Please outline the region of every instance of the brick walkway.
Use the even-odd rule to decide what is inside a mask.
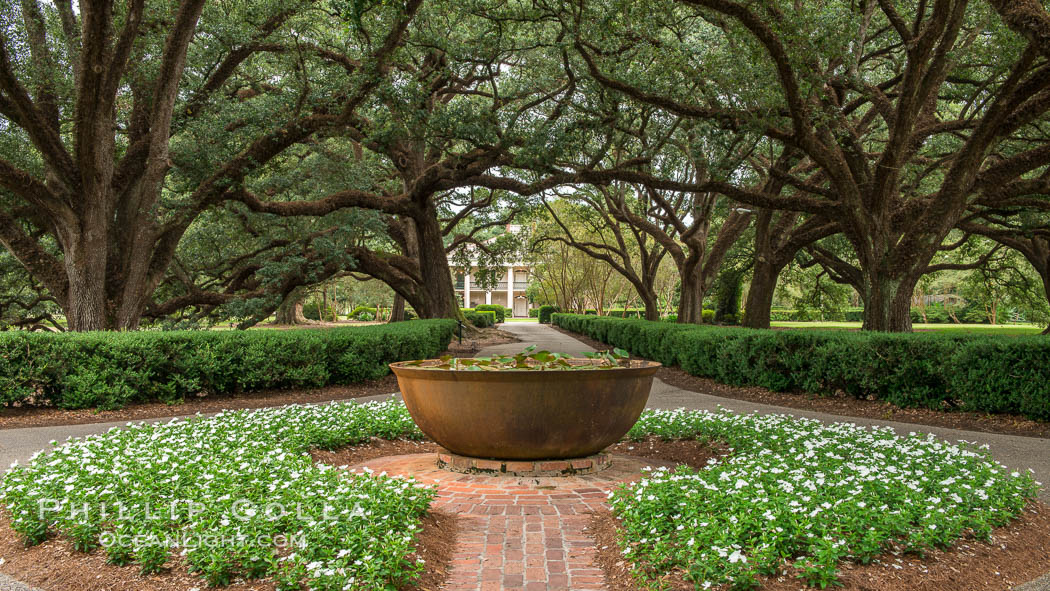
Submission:
[[[602,571],[594,562],[595,544],[586,529],[592,511],[604,507],[608,492],[619,483],[638,478],[644,466],[664,464],[616,456],[611,467],[597,474],[556,478],[522,478],[459,474],[437,469],[435,454],[417,454],[376,459],[356,466],[398,476],[413,476],[423,483],[439,487],[435,507],[459,514],[461,519],[458,545],[448,582],[444,588],[448,591],[490,591],[605,590]]]

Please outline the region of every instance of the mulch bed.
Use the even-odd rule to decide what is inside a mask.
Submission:
[[[47,591],[186,591],[190,589],[206,589],[207,585],[201,578],[190,573],[182,557],[173,556],[165,572],[146,576],[140,575],[136,565],[120,567],[106,563],[105,553],[100,550],[84,553],[76,551],[67,539],[53,538],[39,545],[26,548],[22,540],[10,527],[9,516],[0,517],[0,571],[22,582]],[[458,533],[458,521],[456,515],[433,509],[422,520],[422,528],[417,538],[416,552],[408,557],[409,562],[421,557],[426,563],[425,571],[417,582],[403,590],[435,591],[443,585],[448,575]],[[375,439],[367,444],[334,451],[317,451],[312,454],[315,460],[339,466],[354,464],[378,457],[434,451],[437,447],[433,443],[404,440],[390,441]],[[243,581],[221,588],[225,591],[276,591],[272,581],[259,581]]]
[[[994,531],[990,544],[964,538],[947,551],[932,550],[923,558],[912,555],[884,555],[879,562],[866,565],[843,563],[840,569],[841,590],[850,591],[960,591],[1009,590],[1015,586],[1037,578],[1050,570],[1050,506],[1034,501],[1014,523]],[[588,528],[596,543],[598,563],[605,573],[609,591],[638,591],[642,589],[632,576],[617,543],[617,521],[609,510],[594,513]],[[662,459],[702,469],[709,458],[725,455],[725,448],[693,441],[663,441],[651,438],[639,443],[621,442],[612,448],[615,452],[655,459]],[[779,576],[762,579],[761,589],[772,591],[796,591],[807,586],[790,571]],[[670,591],[692,591],[696,585],[685,580],[680,572],[673,572],[663,581]]]
[[[204,394],[175,405],[158,402],[134,404],[119,410],[100,410],[92,409],[70,410],[44,406],[17,406],[0,409],[0,429],[132,421],[190,415],[215,413],[225,410],[251,409],[298,404],[322,403],[395,393],[399,390],[396,377],[391,374],[380,379],[346,386],[334,386],[305,390],[268,390],[235,394],[209,395]],[[462,346],[455,338],[444,353],[461,357],[475,355],[481,347],[519,341],[516,337],[495,328],[487,328],[464,337]]]
[[[662,460],[699,469],[706,468],[709,459],[724,457],[729,453],[729,449],[720,443],[710,443],[706,444],[691,440],[675,440],[667,441],[651,436],[639,442],[627,441],[622,441],[608,448],[611,453],[647,459]]]
[[[216,413],[221,411],[271,407],[293,404],[319,403],[393,393],[399,391],[396,377],[391,374],[380,379],[346,386],[330,386],[322,388],[305,390],[268,390],[235,394],[207,395],[187,399],[181,404],[171,405],[160,402],[134,404],[119,410],[99,410],[93,409],[67,410],[58,408],[32,406],[4,408],[0,411],[0,429],[98,423],[122,421],[136,421],[174,416]]]
[[[439,446],[431,441],[427,440],[416,441],[403,439],[393,440],[388,440],[373,438],[368,444],[342,447],[336,450],[312,450],[310,453],[315,462],[320,462],[335,466],[352,466],[378,458],[390,456],[426,453],[437,453]]]
[[[878,400],[859,399],[839,393],[823,396],[800,392],[776,392],[756,387],[736,387],[718,383],[710,379],[693,376],[677,367],[663,367],[657,372],[656,377],[672,386],[693,392],[758,403],[826,413],[848,417],[857,417],[991,433],[1050,438],[1050,423],[1031,420],[1021,416],[957,411],[942,411],[918,408],[903,408]],[[577,339],[598,350],[608,350],[610,346],[585,336],[555,327],[558,331]]]

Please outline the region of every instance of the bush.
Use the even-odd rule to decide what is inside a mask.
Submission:
[[[506,310],[502,305],[492,305],[486,304],[484,305],[479,305],[474,308],[476,312],[490,311],[494,313],[495,317],[495,323],[501,323],[505,322]]]
[[[538,313],[539,322],[542,324],[550,324],[552,321],[552,315],[561,311],[557,306],[544,305],[540,307]]]
[[[334,322],[338,320],[338,315],[332,306],[325,307],[322,314],[321,306],[319,302],[315,301],[307,302],[303,307],[303,314],[305,318],[312,320]]]
[[[494,326],[496,317],[495,312],[490,310],[482,311],[477,311],[474,309],[461,309],[467,321],[474,325],[477,328],[486,328]]]
[[[841,392],[857,398],[880,399],[902,407],[953,408],[983,412],[1014,413],[1038,420],[1050,420],[1050,340],[1040,336],[1022,337],[955,334],[897,334],[806,330],[802,331],[764,330],[677,324],[556,313],[552,321],[559,326],[667,365],[677,364],[688,373],[736,386],[757,386],[776,391],[800,391],[818,394]]]
[[[133,402],[161,401],[173,404],[198,393],[220,394],[269,389],[311,388],[332,384],[349,384],[387,375],[390,362],[431,357],[446,349],[456,326],[453,320],[430,320],[379,326],[288,330],[133,332],[121,333],[69,333],[61,334],[14,332],[0,334],[0,404],[7,406],[16,403],[47,404],[69,409],[86,408],[116,409]]]
[[[377,310],[375,307],[363,306],[356,306],[347,316],[348,319],[355,320],[359,319],[360,315],[364,313],[370,314],[373,320],[376,316]]]
[[[508,307],[509,308],[504,308],[504,315],[505,319],[508,318],[513,318],[514,314],[513,309]]]
[[[703,323],[709,324],[714,322],[716,313],[715,310],[705,309],[702,312],[702,319]]]
[[[539,314],[539,308],[531,308],[528,310],[528,314],[530,318],[538,318]]]

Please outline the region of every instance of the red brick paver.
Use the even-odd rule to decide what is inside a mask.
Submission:
[[[604,507],[609,491],[619,483],[639,478],[643,466],[663,464],[616,456],[611,467],[597,474],[564,477],[526,478],[458,474],[437,468],[435,454],[417,454],[376,459],[356,466],[398,476],[413,476],[422,483],[439,487],[435,507],[460,514],[461,519],[458,546],[453,558],[450,576],[444,588],[448,591],[508,591],[605,590],[603,573],[594,561],[595,549],[593,540],[585,529],[592,511]]]

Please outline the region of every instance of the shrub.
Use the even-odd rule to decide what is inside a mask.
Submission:
[[[552,321],[552,315],[561,311],[557,306],[544,305],[539,308],[538,316],[540,324],[550,324]]]
[[[390,362],[431,357],[446,349],[456,325],[452,320],[430,320],[381,326],[286,330],[133,332],[123,333],[69,333],[61,334],[14,332],[0,334],[0,404],[9,405],[16,403],[50,404],[63,408],[120,408],[131,402],[162,401],[173,404],[198,393],[219,394],[268,389],[310,388],[333,384],[349,384],[387,375]]]
[[[478,328],[486,328],[494,326],[496,317],[494,311],[477,311],[474,309],[462,309],[462,311],[466,320]]]
[[[533,308],[529,309],[528,314],[530,318],[538,318],[539,314],[539,309],[537,308]]]
[[[475,307],[475,311],[479,312],[490,311],[494,313],[495,323],[501,323],[505,322],[506,310],[502,305],[493,305],[485,304],[483,305],[479,305]]]
[[[316,301],[311,301],[303,305],[303,314],[307,319],[320,321],[333,322],[338,321],[338,315],[332,306],[322,307],[320,303]]]
[[[709,324],[714,322],[716,313],[715,310],[705,309],[702,312],[702,321]]]
[[[363,313],[367,313],[371,315],[374,320],[377,310],[375,307],[365,306],[356,306],[346,317],[353,320],[359,319],[359,316]]]
[[[508,307],[504,309],[504,318],[513,318],[514,314],[513,309]]]
[[[838,331],[786,331],[688,325],[556,313],[552,321],[559,326],[665,364],[676,364],[689,373],[737,386],[758,386],[777,391],[801,391],[823,395],[840,391],[853,397],[880,399],[902,407],[953,408],[983,412],[1016,413],[1038,420],[1050,420],[1050,340],[1040,336],[1020,337],[990,335],[857,333]]]
[[[374,314],[369,312],[365,311],[358,314],[357,319],[358,320],[366,322],[373,321],[375,318]]]

